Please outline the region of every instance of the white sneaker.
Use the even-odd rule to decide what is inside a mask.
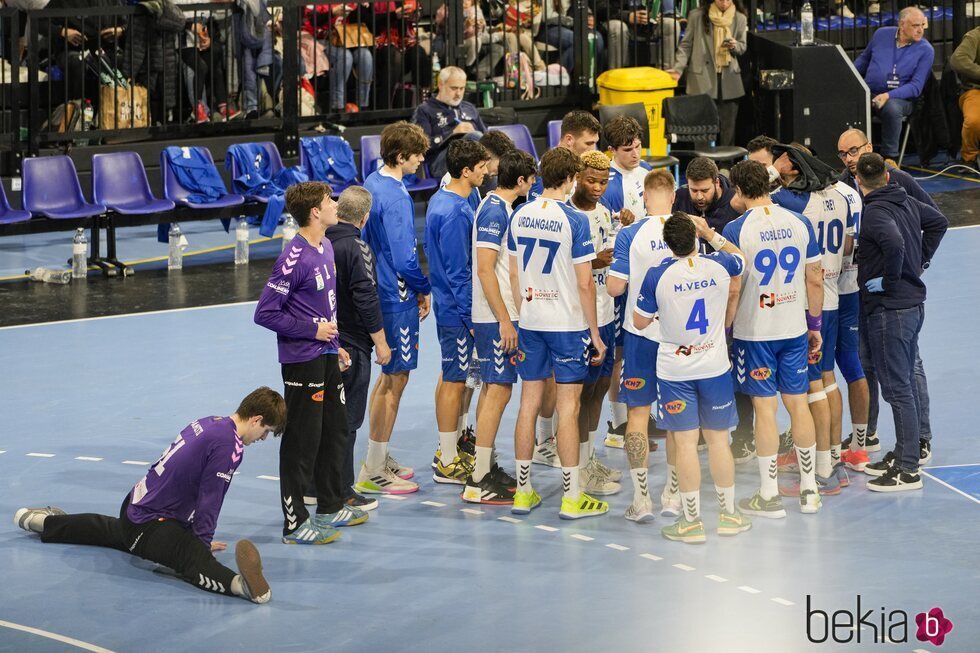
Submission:
[[[661,516],[676,517],[680,516],[682,507],[679,492],[670,493],[665,490],[661,495]]]
[[[868,4],[867,11],[868,14],[880,14],[881,12],[880,6],[880,2],[872,2]]]
[[[414,470],[413,468],[401,465],[389,452],[386,459],[386,467],[396,476],[404,480],[410,480],[414,475]]]
[[[588,494],[598,496],[603,496],[615,494],[621,491],[621,485],[609,478],[596,463],[593,457],[580,471],[580,479],[582,491]]]
[[[645,496],[639,500],[635,499],[626,510],[624,515],[627,520],[633,521],[639,523],[644,523],[654,520],[655,516],[653,512],[653,503],[649,496]]]
[[[851,19],[855,18],[855,15],[850,9],[847,5],[841,2],[839,8],[836,13],[838,13],[842,17]]]
[[[800,508],[802,513],[807,514],[816,514],[822,506],[822,502],[818,492],[811,490],[802,490],[800,494]]]
[[[625,437],[622,435],[608,433],[605,438],[604,441],[605,446],[612,448],[623,449],[625,445]]]
[[[362,465],[354,488],[356,492],[364,494],[407,494],[417,492],[420,487],[416,483],[399,478],[387,467],[376,470],[368,470],[366,466]]]
[[[617,469],[612,468],[606,465],[597,458],[594,452],[593,453],[588,464],[595,464],[611,481],[620,482],[623,477],[623,472]]]
[[[532,463],[544,465],[557,468],[561,466],[557,450],[556,438],[554,436],[539,445],[536,445],[532,459]]]

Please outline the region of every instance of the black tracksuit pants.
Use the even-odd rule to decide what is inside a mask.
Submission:
[[[354,472],[354,462],[353,457],[357,431],[363,424],[370,388],[371,370],[372,360],[370,351],[366,351],[355,346],[344,346],[351,359],[351,365],[341,374],[345,390],[348,424],[348,441],[347,454],[344,461],[345,465],[344,486],[346,491],[345,498],[353,496]]]
[[[132,523],[126,515],[129,499],[128,494],[122,505],[119,518],[96,514],[52,515],[45,519],[41,540],[46,543],[78,544],[113,548],[173,569],[180,578],[204,590],[232,596],[232,580],[237,574],[217,561],[208,547],[192,532],[174,520],[152,521],[141,524]]]
[[[344,460],[347,456],[348,427],[343,384],[336,354],[326,354],[307,362],[282,364],[282,374],[285,388],[284,395],[287,411],[287,420],[280,447],[280,483],[282,508],[284,516],[284,535],[296,530],[310,516],[303,502],[304,492],[311,487],[315,488],[317,503],[317,513],[326,514],[340,510],[348,493],[344,486],[346,477]]]

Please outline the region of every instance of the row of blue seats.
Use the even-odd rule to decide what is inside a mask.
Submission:
[[[92,155],[92,188],[93,202],[88,202],[82,190],[73,161],[68,156],[47,156],[28,158],[23,161],[23,178],[22,209],[12,208],[0,185],[0,225],[27,221],[36,216],[51,219],[74,219],[97,216],[110,210],[121,215],[141,215],[166,212],[180,205],[198,209],[230,207],[249,201],[266,202],[267,198],[250,195],[242,189],[234,188],[211,202],[195,202],[188,199],[193,192],[180,184],[165,153],[161,152],[160,164],[163,178],[164,198],[156,198],[151,190],[142,159],[135,151]],[[370,135],[361,137],[361,154],[360,177],[351,182],[360,183],[381,165],[380,135]],[[520,150],[529,152],[537,159],[536,149],[528,128],[521,124],[489,127],[506,133]],[[254,143],[268,156],[268,170],[273,178],[284,166],[280,154],[273,142]],[[422,176],[407,183],[408,191],[417,192],[437,188],[439,181],[430,177],[426,166]],[[305,154],[307,141],[325,137],[303,137],[300,149],[300,164],[312,180],[318,178]],[[560,132],[560,121],[551,121],[548,126],[550,148],[557,144]],[[193,147],[204,155],[214,166],[212,154],[204,147]],[[234,180],[240,175],[234,162],[230,173]],[[335,194],[343,188],[335,188]]]
[[[878,14],[860,14],[852,18],[837,16],[822,17],[815,20],[816,29],[824,31],[843,28],[893,26],[898,24],[898,13],[883,12]],[[799,30],[800,22],[784,18],[779,19],[756,24],[757,31],[787,30]],[[953,7],[935,7],[922,9],[927,19],[933,21],[953,18]]]

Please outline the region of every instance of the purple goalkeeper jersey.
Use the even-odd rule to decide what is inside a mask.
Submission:
[[[308,362],[320,355],[339,352],[339,341],[336,337],[330,341],[320,341],[315,339],[318,322],[336,322],[336,269],[332,244],[325,237],[317,247],[307,242],[302,235],[296,235],[277,260],[256,307],[254,318],[255,323],[277,333],[279,362],[284,364]]]
[[[223,500],[236,470],[241,463],[244,445],[238,436],[234,422],[230,417],[209,416],[194,421],[186,427],[131,492],[127,516],[132,522],[140,524],[155,520],[172,519],[191,529],[206,545],[210,546]]]

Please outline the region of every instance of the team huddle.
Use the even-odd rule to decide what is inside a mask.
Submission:
[[[723,177],[709,159],[692,160],[682,189],[667,169],[651,170],[641,159],[640,124],[623,115],[602,126],[590,113],[575,111],[563,119],[560,143],[536,161],[498,132],[452,140],[446,150],[447,177],[427,204],[424,244],[429,274],[423,274],[415,236],[414,204],[403,181],[417,172],[430,143],[419,127],[403,121],[387,126],[381,134],[381,166],[359,187],[347,188],[335,202],[326,183],[308,182],[289,187],[285,205],[301,227],[277,261],[256,307],[254,321],[277,334],[284,394],[263,387],[249,395],[231,417],[207,417],[191,423],[125,498],[119,518],[65,514],[57,508],[21,509],[14,521],[46,541],[110,546],[164,564],[200,588],[265,603],[271,595],[256,548],[245,539],[237,546],[238,575],[214,560],[224,544],[212,541],[218,513],[245,446],[281,430],[280,472],[284,544],[324,544],[340,538],[342,528],[364,523],[378,503],[371,495],[416,493],[415,470],[395,460],[388,448],[404,390],[419,361],[419,323],[433,312],[442,356],[434,407],[439,441],[431,466],[434,482],[460,486],[462,501],[507,506],[516,514],[528,514],[543,503],[532,482],[532,465],[561,467],[560,518],[576,520],[609,512],[603,497],[621,492],[624,475],[594,455],[604,397],[612,405],[605,446],[625,449],[634,496],[624,516],[637,523],[655,519],[647,457],[664,436],[667,462],[659,512],[676,520],[660,531],[667,540],[704,543],[698,449],[704,444],[719,506],[716,534],[733,537],[753,527],[749,517],[784,518],[783,496],[797,499],[801,513],[814,514],[849,482],[845,468],[870,474],[869,490],[895,492],[923,487],[917,468],[931,457],[926,391],[907,380],[922,369],[916,346],[925,289],[920,280],[948,225],[939,210],[906,194],[901,173],[887,166],[856,129],[841,135],[842,177],[802,148],[759,137],[749,144],[750,156]],[[873,464],[866,453],[880,449],[874,429],[878,383],[896,414],[896,450]],[[519,379],[521,384],[514,439],[515,477],[496,458],[499,426]],[[759,458],[760,488],[749,498],[735,499],[735,463]],[[369,428],[367,454],[355,475],[353,443],[367,413]],[[834,367],[847,382],[852,435],[842,442],[843,406]],[[907,323],[910,331],[901,353],[881,344]],[[792,422],[782,437],[776,427],[779,396]],[[868,195],[902,217],[888,222],[877,206],[861,204]],[[474,388],[480,387],[474,429],[468,422]],[[729,441],[741,418],[749,441]],[[915,400],[911,413],[901,413],[902,391]],[[372,353],[382,372],[370,389]],[[901,322],[872,321],[902,310]],[[595,150],[602,132],[612,156]],[[895,297],[914,297],[917,306],[906,309]],[[908,369],[902,388],[893,372]]]

